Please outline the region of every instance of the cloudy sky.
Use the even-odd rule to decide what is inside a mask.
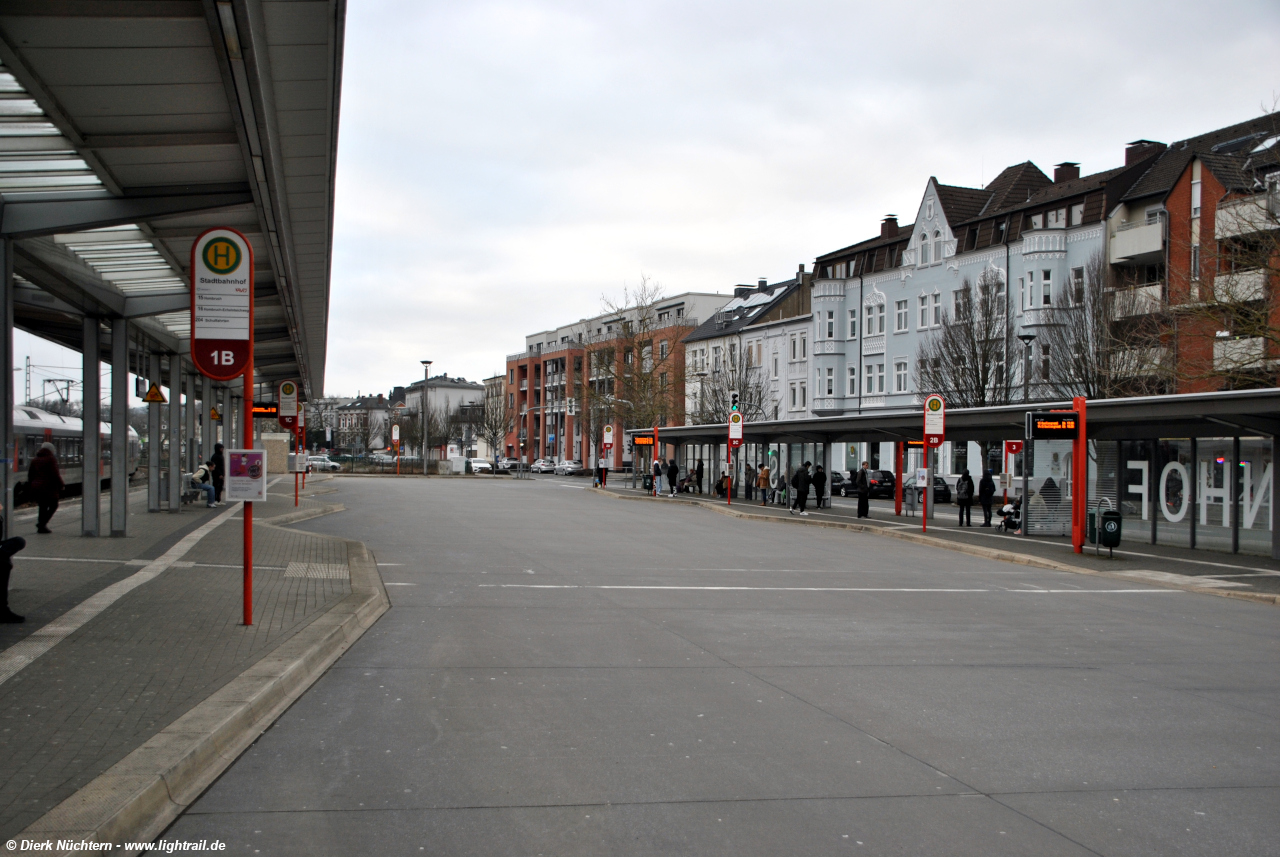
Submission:
[[[1029,159],[1045,169],[1069,159],[1090,173],[1122,163],[1124,143],[1139,138],[1171,141],[1255,116],[1280,93],[1280,4],[1265,2],[940,3],[668,2],[425,2],[417,0],[362,0],[348,5],[329,350],[325,388],[330,395],[383,390],[420,377],[420,358],[434,359],[434,369],[478,380],[503,369],[506,354],[522,350],[525,334],[598,313],[602,299],[647,275],[670,292],[727,291],[736,283],[783,279],[817,255],[875,234],[885,212],[911,219],[927,177],[976,187],[1007,165]],[[62,362],[39,347],[37,363]]]

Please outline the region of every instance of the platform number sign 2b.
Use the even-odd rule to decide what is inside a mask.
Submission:
[[[229,228],[215,228],[202,233],[193,244],[191,262],[191,356],[198,370],[207,377],[224,381],[239,377],[248,367],[252,353],[254,269],[253,248],[240,232]]]

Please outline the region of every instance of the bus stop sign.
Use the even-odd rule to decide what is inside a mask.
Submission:
[[[231,228],[213,228],[202,233],[192,245],[191,266],[191,358],[197,369],[205,376],[215,380],[226,381],[244,375],[251,359],[253,323],[254,264],[252,247],[243,234]]]

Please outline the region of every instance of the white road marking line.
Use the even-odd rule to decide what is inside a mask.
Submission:
[[[160,557],[150,562],[141,570],[107,587],[40,628],[24,639],[0,654],[0,685],[5,682],[65,638],[77,630],[133,589],[151,580],[171,567],[207,535],[239,511],[238,504],[213,518],[183,538]]]
[[[702,591],[762,591],[801,592],[910,592],[933,593],[978,593],[999,592],[1045,594],[1118,594],[1177,593],[1183,590],[1157,589],[1041,589],[1031,590],[955,588],[911,588],[843,587],[773,587],[715,586],[637,585],[584,585],[478,584],[478,588],[565,589]]]
[[[384,582],[384,586],[415,586],[418,585],[414,583],[402,582]]]

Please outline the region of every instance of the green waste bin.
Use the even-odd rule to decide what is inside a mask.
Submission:
[[[1122,518],[1120,512],[1113,510],[1106,510],[1101,513],[1100,522],[1100,533],[1101,545],[1112,549],[1120,545],[1122,530]]]
[[[642,483],[644,491],[651,491],[654,489],[653,476],[652,474],[645,474],[642,479]]]

